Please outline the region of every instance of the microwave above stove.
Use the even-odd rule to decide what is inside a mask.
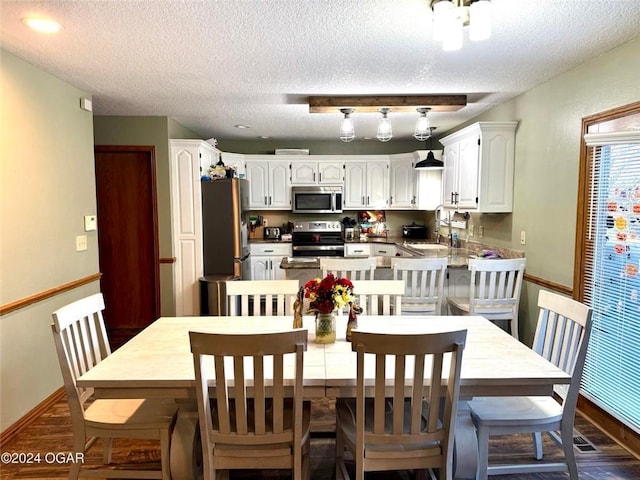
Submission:
[[[342,213],[343,190],[342,186],[310,186],[306,187],[301,186],[297,187],[292,187],[292,213]]]

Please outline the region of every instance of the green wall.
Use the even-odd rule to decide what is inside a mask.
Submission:
[[[80,98],[91,96],[7,52],[0,50],[1,91],[0,166],[0,302],[3,306],[50,289],[97,274],[98,268],[97,232],[84,232],[83,216],[96,213],[92,113],[80,109]],[[52,312],[65,304],[100,290],[98,281],[0,316],[0,428],[3,432],[63,384],[50,327]],[[75,252],[75,237],[79,235],[87,235],[88,247],[87,251]]]

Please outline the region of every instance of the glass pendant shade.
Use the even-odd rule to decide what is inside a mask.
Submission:
[[[479,41],[488,39],[491,35],[491,2],[488,0],[479,0],[471,4],[470,9],[470,29],[469,36],[471,41]]]
[[[340,140],[344,142],[351,142],[355,137],[355,130],[353,121],[350,117],[350,114],[355,110],[350,108],[345,108],[340,110],[344,115],[340,128]]]
[[[461,50],[463,43],[463,18],[459,10],[465,7],[458,7],[453,9],[453,13],[447,17],[446,22],[444,25],[443,50],[446,51],[452,51]]]
[[[428,139],[431,134],[430,121],[428,117],[429,108],[418,108],[417,111],[421,114],[416,123],[414,134],[414,138],[419,141],[424,141]]]
[[[387,117],[388,111],[389,113],[389,108],[382,108],[378,110],[382,113],[382,118],[379,120],[376,137],[379,141],[384,142],[390,141],[393,136],[392,130],[392,126],[390,122]]]

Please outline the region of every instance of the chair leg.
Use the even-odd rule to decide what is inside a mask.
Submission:
[[[564,453],[569,475],[571,480],[579,480],[578,471],[576,462],[575,453],[573,447],[573,428],[564,428],[561,432],[562,446]]]
[[[170,463],[170,432],[167,428],[160,431],[160,438],[161,460],[162,480],[171,480]]]
[[[478,447],[478,459],[477,480],[486,480],[488,476],[488,459],[489,433],[489,428],[478,425],[477,431]]]
[[[104,446],[103,453],[103,463],[106,465],[110,464],[112,460],[112,447],[113,439],[111,438],[105,438],[103,437]]]
[[[336,430],[336,443],[335,441],[336,449],[335,455],[336,461],[336,472],[335,476],[336,480],[345,480],[345,476],[343,472],[345,448],[344,442],[340,430],[339,425]]]
[[[511,327],[511,334],[515,339],[519,340],[519,327],[518,316],[518,312],[516,311],[513,316],[510,323]]]
[[[532,436],[534,447],[534,451],[535,459],[538,460],[542,460],[543,456],[542,441],[542,437],[541,432],[534,432],[533,431]]]

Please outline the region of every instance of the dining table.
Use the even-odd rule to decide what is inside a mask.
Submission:
[[[224,333],[255,333],[287,330],[293,327],[293,316],[192,316],[159,318],[76,380],[79,386],[93,388],[96,398],[173,398],[180,406],[172,438],[170,462],[173,480],[199,479],[202,468],[193,361],[189,340],[189,331]],[[460,391],[455,433],[455,479],[475,479],[477,464],[477,442],[474,428],[466,403],[475,396],[491,396],[552,395],[554,384],[569,384],[570,376],[482,316],[396,315],[358,316],[358,329],[386,333],[433,333],[463,329],[468,330],[461,368]],[[303,316],[303,325],[308,331],[308,345],[304,357],[304,397],[308,399],[355,397],[356,375],[356,355],[345,337],[347,317],[339,314],[336,321],[336,342],[319,344],[315,340],[315,320],[313,316]],[[373,370],[365,367],[365,383],[373,383]],[[293,379],[293,362],[291,362],[284,374]]]

